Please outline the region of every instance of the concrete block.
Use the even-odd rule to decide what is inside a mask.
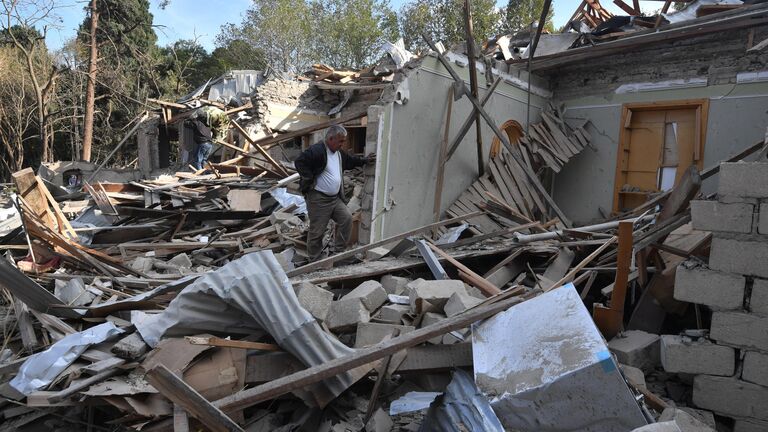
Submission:
[[[359,298],[370,313],[374,311],[387,301],[387,294],[380,283],[374,280],[370,280],[364,282],[342,298],[342,300],[346,299]]]
[[[325,323],[331,331],[347,331],[355,328],[360,323],[364,323],[370,321],[370,313],[362,302],[360,298],[350,298],[332,302],[326,318]]]
[[[733,378],[704,375],[698,375],[694,378],[693,391],[693,402],[697,407],[713,411],[719,414],[734,417],[748,417],[763,420],[768,420],[768,388]]]
[[[712,241],[711,251],[709,263],[709,267],[713,269],[731,273],[737,273],[747,275],[763,277],[768,277],[768,241],[760,241],[742,240],[726,238],[715,236]]]
[[[721,163],[720,168],[718,190],[718,195],[723,195],[745,197],[764,198],[768,197],[768,163],[754,162],[737,162],[735,163]]]
[[[142,256],[136,258],[129,263],[129,267],[134,270],[138,272],[146,274],[153,270],[154,264],[154,259],[147,257],[140,257]]]
[[[679,427],[680,432],[714,432],[714,429],[707,424],[701,421],[690,414],[680,409],[674,408],[666,408],[658,419],[658,422],[663,422],[672,421]]]
[[[768,421],[761,421],[753,419],[736,419],[735,424],[734,422],[733,432],[764,432],[768,431]]]
[[[678,300],[705,305],[715,308],[726,309],[741,309],[743,305],[746,279],[740,275],[711,270],[695,261],[690,260],[682,263],[678,266],[675,279],[674,298]]]
[[[355,345],[356,348],[364,347],[376,344],[384,340],[389,336],[396,337],[392,334],[395,330],[399,330],[399,334],[403,334],[414,330],[415,328],[411,326],[395,325],[391,324],[373,323],[369,322],[367,323],[362,323],[357,326]]]
[[[118,357],[128,360],[136,360],[149,350],[149,347],[142,338],[139,332],[135,332],[120,340],[109,350]]]
[[[758,352],[750,351],[745,354],[743,365],[742,378],[745,382],[746,381],[768,387],[768,354]]]
[[[404,291],[406,285],[412,281],[408,278],[389,275],[386,275],[382,277],[380,282],[385,291],[389,294],[401,295]]]
[[[179,253],[166,263],[176,266],[180,268],[185,268],[187,269],[192,268],[193,265],[190,259],[186,253]]]
[[[423,328],[438,322],[446,318],[444,315],[432,312],[428,312],[423,316],[421,323],[420,328]],[[427,341],[433,344],[441,344],[442,340],[442,336],[437,336]]]
[[[712,316],[710,337],[718,342],[768,351],[768,317],[753,314],[736,312],[727,312],[715,311]]]
[[[443,308],[446,304],[449,298],[455,293],[467,294],[463,281],[457,280],[423,280],[416,285],[417,280],[409,284],[410,290],[409,297],[412,308],[415,308],[417,298],[425,300],[439,308]]]
[[[759,208],[759,212],[757,228],[757,232],[760,234],[768,234],[768,203],[762,203]]]
[[[333,299],[333,293],[308,282],[302,282],[297,289],[297,298],[302,307],[308,311],[312,316],[321,321],[325,321]]]
[[[630,330],[613,338],[608,344],[609,350],[615,354],[619,363],[639,368],[645,371],[651,370],[660,363],[660,351],[659,336],[639,330]]]
[[[387,412],[379,408],[374,413],[368,421],[365,426],[365,432],[389,432],[394,428],[394,423]]]
[[[728,376],[733,375],[736,362],[736,354],[733,348],[714,344],[703,339],[696,341],[677,335],[662,335],[661,340],[661,362],[666,372],[673,373],[705,374],[709,375]]]
[[[366,254],[366,259],[369,260],[377,260],[383,257],[387,254],[389,253],[389,249],[388,249],[384,247],[378,247],[367,251]]]
[[[716,429],[716,421],[714,415],[711,411],[697,409],[689,407],[682,407],[677,409],[679,409],[687,413],[708,426],[713,429]]]
[[[749,304],[750,312],[766,315],[768,315],[768,280],[762,279],[755,279],[753,284]]]
[[[447,301],[444,307],[444,311],[447,316],[450,317],[454,316],[464,311],[469,308],[477,305],[483,301],[474,297],[473,297],[468,294],[454,293]]]
[[[400,324],[403,316],[404,315],[410,312],[410,307],[405,305],[392,304],[394,305],[386,305],[381,308],[379,314],[379,319],[391,323]]]
[[[725,204],[715,201],[695,200],[691,202],[691,215],[693,228],[698,230],[743,233],[751,233],[752,229],[754,206],[750,204],[740,203]]]

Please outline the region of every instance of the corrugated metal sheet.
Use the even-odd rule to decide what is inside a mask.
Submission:
[[[208,94],[208,100],[217,101],[227,104],[232,99],[238,102],[243,98],[247,97],[252,93],[255,88],[263,82],[264,78],[263,72],[252,70],[235,70],[223,75],[214,81],[210,86]]]
[[[191,335],[203,332],[231,334],[251,333],[266,329],[282,348],[294,355],[309,368],[355,352],[322,329],[314,318],[301,306],[285,273],[271,251],[262,251],[249,254],[199,278],[179,293],[163,313],[152,315],[146,314],[134,322],[146,342],[154,347],[162,337]],[[351,371],[323,381],[324,391],[313,391],[310,398],[306,393],[296,394],[312,405],[322,406],[329,401],[328,395],[338,396],[362,375],[357,371]]]
[[[463,370],[455,370],[452,374],[452,380],[443,395],[437,397],[430,407],[420,429],[420,432],[463,432],[467,431],[504,432],[502,425],[491,407],[489,402],[477,387],[471,375]]]

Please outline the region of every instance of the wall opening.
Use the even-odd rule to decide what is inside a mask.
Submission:
[[[525,135],[523,127],[516,121],[511,119],[502,124],[500,129],[505,132],[511,144],[514,145],[518,144],[520,139]],[[494,134],[490,150],[490,157],[492,158],[497,156],[501,150],[501,141]]]

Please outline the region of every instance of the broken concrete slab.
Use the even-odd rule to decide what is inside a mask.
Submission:
[[[615,354],[617,359],[620,363],[632,366],[648,371],[660,364],[660,353],[659,336],[655,334],[649,333],[639,330],[628,330],[610,340],[608,346],[611,352]]]
[[[360,298],[356,298],[343,299],[332,302],[326,318],[325,323],[331,331],[348,331],[352,330],[360,323],[364,323],[370,321],[370,313]]]
[[[378,408],[371,417],[365,425],[365,432],[390,432],[393,428],[394,424],[392,420],[389,415],[385,411],[380,408]]]
[[[179,268],[189,269],[193,267],[193,263],[191,261],[189,257],[186,253],[180,253],[171,258],[167,263],[175,266]]]
[[[446,319],[446,316],[438,313],[431,312],[427,312],[422,319],[421,323],[420,328],[423,328],[436,323],[442,320]],[[429,343],[436,344],[442,344],[442,336],[438,336],[428,340]]]
[[[377,260],[382,258],[387,255],[391,251],[387,248],[383,247],[377,247],[366,251],[365,259],[370,261],[372,260]]]
[[[302,282],[296,289],[296,294],[299,302],[312,316],[321,321],[325,321],[333,300],[333,293],[308,282]]]
[[[733,375],[736,363],[736,351],[730,347],[715,344],[702,338],[695,341],[686,337],[675,335],[662,335],[661,340],[661,362],[666,372],[675,373],[702,374],[722,376],[729,376]]]
[[[395,337],[395,332],[399,335],[415,330],[415,328],[411,326],[395,325],[391,324],[373,323],[358,323],[355,342],[355,347],[358,348],[374,345],[384,340],[390,336]]]
[[[439,308],[443,308],[451,296],[456,293],[468,295],[463,282],[459,280],[433,280],[429,281],[423,280],[417,280],[408,284],[411,307],[415,310],[417,299],[421,299]]]
[[[675,279],[674,294],[675,299],[722,309],[739,309],[743,307],[746,279],[741,275],[711,270],[697,261],[689,260],[680,264],[677,268]]]
[[[456,292],[450,297],[443,308],[446,315],[449,317],[456,315],[483,302],[481,300],[466,294]]]
[[[374,280],[370,280],[364,282],[346,295],[341,298],[341,300],[347,300],[357,298],[359,298],[369,312],[373,312],[374,311],[387,301],[387,293],[379,282]]]
[[[596,431],[628,431],[647,424],[645,417],[628,387],[593,320],[572,284],[568,284],[514,306],[481,323],[472,325],[474,370],[477,385],[491,401],[492,407],[507,430],[530,431],[573,429]],[[510,332],[515,332],[515,337],[509,338]]]

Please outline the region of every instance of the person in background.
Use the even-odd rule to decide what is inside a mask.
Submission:
[[[196,149],[194,153],[194,157],[192,162],[192,166],[199,170],[205,168],[213,147],[212,140],[212,130],[200,117],[191,118],[191,125],[193,132],[194,141],[196,145]]]
[[[362,166],[375,160],[375,155],[363,158],[348,154],[342,148],[347,141],[347,130],[339,125],[334,125],[327,130],[323,141],[312,145],[295,160],[295,167],[300,176],[300,189],[306,200],[309,222],[309,229],[307,241],[307,249],[310,263],[320,258],[322,251],[322,242],[329,220],[333,220],[337,225],[335,243],[332,252],[337,253],[343,251],[349,243],[352,227],[352,217],[346,205],[348,199],[344,196],[343,179],[343,171]]]

